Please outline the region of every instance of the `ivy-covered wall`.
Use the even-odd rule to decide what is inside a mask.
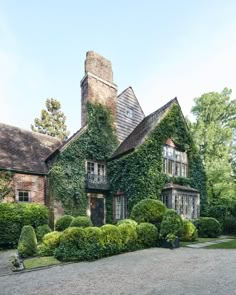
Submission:
[[[139,201],[146,198],[150,198],[159,199],[163,188],[165,184],[171,181],[183,185],[188,185],[199,190],[201,195],[201,205],[203,206],[206,200],[205,179],[205,175],[201,161],[193,142],[182,115],[180,108],[178,104],[174,104],[167,114],[151,133],[142,145],[139,146],[136,150],[129,154],[115,160],[108,162],[108,171],[111,184],[111,191],[110,198],[106,199],[107,209],[107,216],[108,222],[112,222],[112,195],[118,191],[125,193],[128,198],[128,212]],[[163,172],[163,146],[168,138],[171,138],[181,151],[187,151],[189,163],[189,178],[175,177],[168,177]]]
[[[108,108],[100,104],[93,104],[88,101],[87,108],[88,115],[87,122],[87,128],[83,134],[76,140],[71,142],[67,148],[57,156],[51,168],[49,176],[50,180],[51,194],[54,200],[61,201],[66,214],[79,215],[77,214],[85,215],[88,205],[88,201],[85,189],[85,163],[86,159],[97,161],[104,161],[109,158],[117,145],[117,140],[114,129],[113,118]]]

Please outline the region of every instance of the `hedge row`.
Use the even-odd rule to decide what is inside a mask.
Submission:
[[[44,236],[42,244],[38,248],[38,254],[42,256],[46,256],[54,254],[57,259],[64,261],[73,261],[92,260],[117,254],[155,246],[157,245],[158,239],[158,233],[157,229],[153,224],[147,223],[142,223],[136,226],[128,223],[124,223],[117,226],[108,224],[101,227],[68,227],[63,233],[51,232]]]
[[[16,246],[18,242],[21,233],[21,229],[26,225],[30,225],[34,228],[44,224],[48,224],[48,209],[44,205],[32,204],[5,203],[0,203],[0,248],[11,248]]]

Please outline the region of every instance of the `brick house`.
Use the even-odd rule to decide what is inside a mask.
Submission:
[[[114,125],[119,143],[108,161],[108,164],[127,159],[143,147],[154,132],[175,105],[180,108],[177,99],[173,99],[161,108],[146,117],[131,86],[118,95],[116,85],[113,81],[113,75],[111,62],[94,52],[90,51],[86,54],[85,67],[85,75],[81,82],[81,128],[64,143],[51,137],[9,126],[0,123],[0,169],[13,171],[14,175],[12,183],[16,201],[48,203],[48,194],[47,179],[50,163],[56,160],[59,155],[64,153],[74,142],[78,141],[88,128],[87,123],[88,118],[87,103],[96,103],[106,106],[114,117]],[[111,214],[114,221],[128,217],[129,196],[129,189],[117,187],[112,183],[112,177],[108,179],[108,168],[107,161],[98,161],[94,159],[86,159],[84,164],[85,184],[84,188],[87,199],[87,212],[95,225],[103,225],[107,220],[111,221]],[[170,208],[174,208],[182,215],[187,218],[194,218],[200,215],[200,191],[194,187],[177,183],[171,181],[162,187],[160,199]],[[164,139],[162,150],[163,154],[161,161],[162,173],[174,178],[187,178],[189,173],[188,153],[177,145],[172,137]],[[62,212],[61,206],[56,203],[55,208],[56,215]],[[179,119],[186,125],[182,112]],[[107,208],[112,201],[112,214]],[[155,150],[150,153],[155,155]]]

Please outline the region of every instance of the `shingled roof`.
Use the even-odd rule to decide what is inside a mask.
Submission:
[[[45,161],[48,156],[62,144],[60,140],[56,138],[42,134],[21,129],[21,128],[3,124],[0,123],[0,169],[5,169],[15,171],[37,174],[47,174],[48,170]]]
[[[156,111],[145,117],[133,131],[120,145],[115,151],[112,156],[111,159],[113,159],[119,157],[124,154],[126,154],[132,151],[144,142],[144,141],[147,136],[161,120],[166,112],[172,105],[173,103],[177,103],[178,105],[178,101],[177,98],[175,98],[171,100],[166,104]]]

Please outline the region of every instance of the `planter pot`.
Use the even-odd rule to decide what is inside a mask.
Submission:
[[[163,239],[161,243],[161,247],[166,248],[172,249],[179,248],[180,246],[179,242],[179,238],[176,238],[174,241],[170,242],[165,239]]]

